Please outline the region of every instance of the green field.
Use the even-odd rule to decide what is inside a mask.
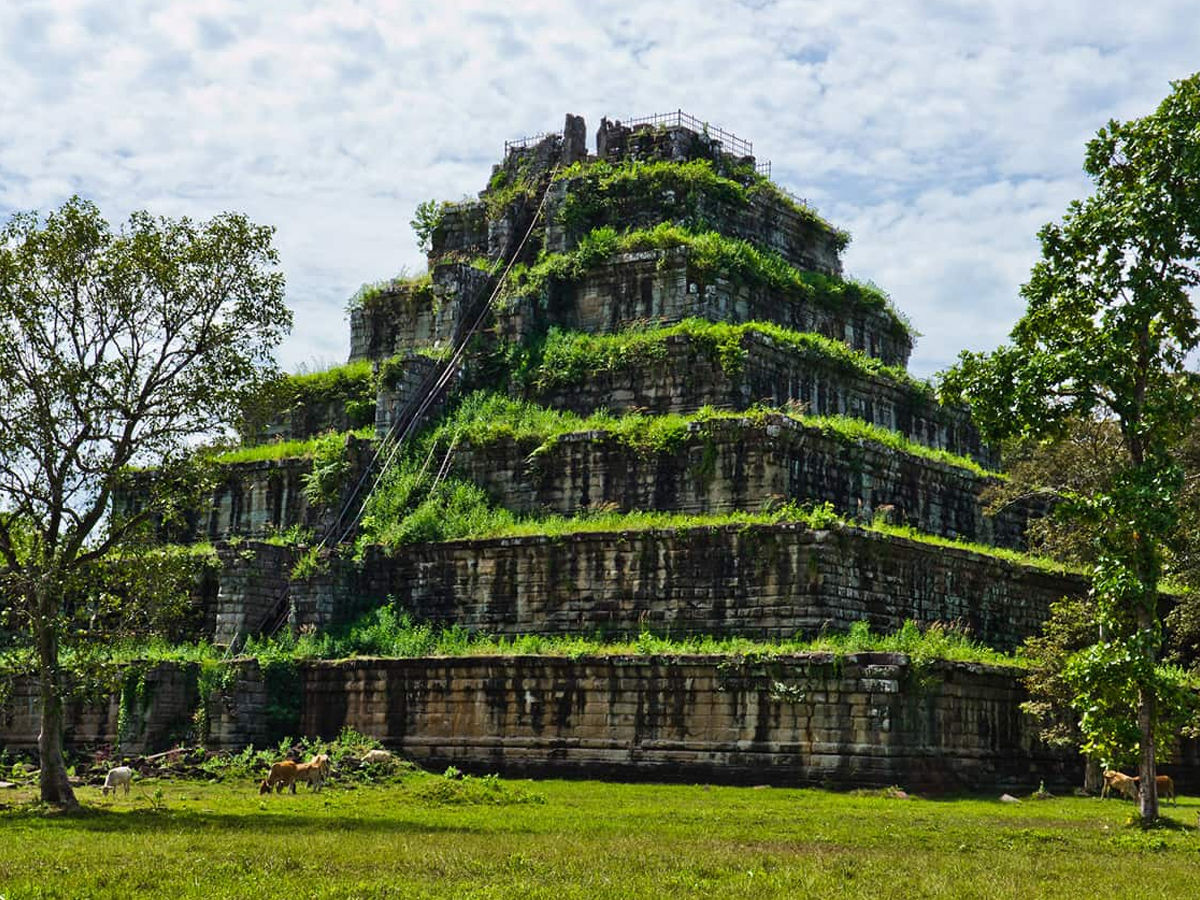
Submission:
[[[388,784],[335,782],[323,792],[259,796],[252,781],[140,781],[129,798],[102,799],[98,787],[79,788],[85,811],[68,817],[30,804],[30,787],[0,793],[0,898],[36,897],[428,897],[595,898],[612,897],[831,898],[854,897],[1106,897],[1191,897],[1200,877],[1200,836],[1195,829],[1200,802],[1191,797],[1163,810],[1179,827],[1144,832],[1125,824],[1133,809],[1129,802],[1070,797],[1003,805],[994,798],[902,799],[798,789],[608,784],[600,782],[456,780],[415,773]]]

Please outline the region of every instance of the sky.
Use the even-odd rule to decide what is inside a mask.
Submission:
[[[566,112],[586,117],[591,148],[601,116],[622,119],[679,109],[752,142],[759,161],[771,160],[773,178],[853,236],[844,258],[846,274],[881,285],[921,333],[909,369],[924,378],[948,366],[962,349],[987,350],[1001,344],[1024,308],[1018,292],[1038,254],[1037,231],[1090,189],[1081,167],[1086,142],[1106,121],[1146,115],[1170,90],[1170,83],[1200,69],[1200,26],[1193,1],[1147,0],[1136,3],[1010,0],[967,2],[732,0],[433,2],[305,2],[5,0],[0,18],[0,219],[20,210],[49,211],[75,193],[92,199],[114,224],[134,210],[201,219],[232,210],[274,227],[296,325],[278,355],[285,370],[305,371],[343,362],[350,348],[345,302],[362,284],[426,268],[408,222],[423,199],[458,200],[482,190],[508,139],[561,129]]]

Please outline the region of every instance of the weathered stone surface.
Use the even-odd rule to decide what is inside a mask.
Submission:
[[[643,410],[650,414],[691,413],[704,406],[743,411],[758,403],[781,407],[791,404],[812,415],[844,415],[894,430],[923,445],[974,458],[984,466],[994,468],[999,464],[995,453],[982,442],[966,411],[938,405],[929,395],[913,387],[884,377],[863,375],[818,354],[800,352],[756,331],[747,331],[740,342],[746,356],[737,370],[727,371],[713,353],[687,335],[676,335],[664,340],[662,358],[631,361],[615,370],[589,372],[586,380],[530,389],[528,397],[544,405],[571,410],[585,415],[602,408],[615,412]]]
[[[517,339],[553,326],[593,333],[612,333],[646,322],[669,323],[692,317],[721,322],[769,321],[799,331],[823,334],[890,365],[904,367],[911,351],[911,337],[884,309],[864,303],[823,303],[785,296],[764,284],[743,284],[723,276],[707,276],[691,264],[687,248],[662,249],[619,254],[577,280],[552,286],[545,310],[529,299],[518,303],[505,315],[498,316],[497,329],[507,339]]]
[[[596,227],[611,226],[619,230],[649,228],[667,222],[717,231],[725,236],[744,240],[776,253],[796,268],[834,276],[841,275],[840,238],[832,228],[799,211],[781,195],[768,192],[754,193],[746,203],[736,202],[702,185],[695,185],[685,193],[668,190],[658,194],[634,193],[613,200],[583,218],[565,216],[562,211],[571,193],[578,190],[582,179],[563,179],[552,184],[547,199],[545,246],[548,252],[565,252],[575,248],[583,236]]]
[[[221,544],[216,547],[222,563],[216,602],[214,641],[224,646],[257,634],[268,616],[287,600],[291,572],[296,562],[298,551],[292,548],[257,542],[235,545]]]
[[[197,701],[195,667],[162,662],[146,670],[141,703],[135,703],[129,711],[131,717],[119,742],[125,753],[145,753],[160,749],[182,737],[191,725]],[[86,745],[118,743],[120,720],[120,692],[92,703],[68,699],[64,712],[64,739],[66,746],[78,748]],[[12,694],[0,708],[0,749],[28,751],[36,749],[41,725],[39,687],[35,678],[19,678],[14,681]]]
[[[458,203],[445,204],[442,209],[441,219],[431,238],[430,260],[435,260],[450,253],[471,257],[486,253],[488,240],[486,203],[476,200],[465,200]]]
[[[422,348],[439,348],[453,346],[469,326],[474,310],[490,296],[490,282],[487,273],[462,263],[443,263],[433,268],[432,285],[424,288],[405,287],[384,294],[350,311],[351,338],[350,361],[365,359],[380,360]]]
[[[357,660],[305,664],[300,667],[301,735],[334,738],[346,726],[375,737],[403,755],[436,771],[450,764],[470,772],[793,785],[863,786],[899,784],[910,790],[1010,789],[1025,794],[1043,779],[1049,785],[1075,784],[1082,775],[1077,756],[1043,747],[1018,705],[1025,697],[1015,670],[971,664],[935,663],[916,671],[904,655],[867,653],[837,659],[821,653],[761,660],[698,656],[580,658],[494,657]],[[256,663],[243,662],[229,692],[209,701],[210,747],[233,750],[266,743],[268,693]],[[189,714],[196,701],[193,676],[165,665],[146,717],[145,751],[161,749],[170,741],[165,723]],[[116,699],[92,709],[68,709],[68,744],[75,747],[115,739]],[[0,746],[14,750],[34,747],[38,725],[36,704],[28,712],[0,718]],[[1180,763],[1166,768],[1185,791],[1198,783],[1196,744],[1183,743]],[[894,691],[874,692],[870,675],[881,665],[894,672]],[[30,682],[17,682],[16,704],[25,708],[34,691]]]
[[[894,523],[912,525],[928,533],[1008,547],[1023,547],[1025,525],[1031,514],[1043,512],[1016,503],[994,517],[985,515],[979,494],[995,481],[962,467],[895,450],[872,441],[847,439],[783,416],[769,416],[762,420],[719,420],[693,424],[686,438],[661,450],[635,449],[605,431],[565,434],[544,448],[536,441],[502,439],[484,446],[462,445],[454,455],[455,472],[485,487],[498,505],[521,512],[571,514],[594,509],[649,510],[708,513],[763,509],[780,502],[831,503],[840,514],[869,520],[877,511],[886,513]]]
[[[560,159],[561,165],[565,167],[587,158],[587,138],[586,123],[583,117],[567,113],[565,118],[562,153]]]
[[[637,633],[645,627],[661,633],[732,635],[771,640],[843,630],[864,619],[877,631],[894,631],[906,621],[959,623],[987,645],[1011,649],[1042,626],[1051,601],[1086,592],[1084,579],[1054,574],[976,553],[853,529],[815,531],[796,525],[783,524],[482,540],[412,545],[389,557],[369,553],[360,564],[333,560],[328,572],[290,586],[298,624],[328,625],[347,620],[392,596],[417,619],[502,634]]]
[[[303,492],[303,479],[312,469],[311,458],[287,458],[276,460],[231,464],[222,468],[222,478],[214,493],[211,506],[200,527],[198,535],[213,540],[223,540],[234,536],[263,535],[298,524],[307,527],[316,526],[320,512],[310,506]]]

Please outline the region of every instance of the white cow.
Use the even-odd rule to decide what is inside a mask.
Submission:
[[[128,797],[133,774],[133,770],[127,766],[120,766],[112,769],[108,772],[106,778],[102,791],[102,795],[106,796],[111,788],[115,797],[117,786],[124,786],[124,792]]]

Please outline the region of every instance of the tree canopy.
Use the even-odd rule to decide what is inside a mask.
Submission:
[[[0,457],[0,577],[6,626],[28,635],[35,644],[43,708],[41,789],[44,801],[73,805],[61,758],[61,689],[58,656],[63,639],[86,639],[77,626],[82,606],[114,597],[95,587],[99,565],[108,567],[148,523],[170,513],[179,487],[194,481],[194,442],[235,420],[247,391],[275,373],[271,353],[291,324],[270,228],[254,225],[238,214],[222,214],[202,224],[136,212],[120,230],[114,232],[93,203],[74,197],[43,219],[35,213],[16,214],[0,232]],[[159,466],[162,476],[146,484],[141,505],[125,514],[113,513],[111,500],[134,466]]]
[[[1158,597],[1165,549],[1178,533],[1181,471],[1173,450],[1194,425],[1200,406],[1196,379],[1186,365],[1200,342],[1200,327],[1192,295],[1200,279],[1200,74],[1173,84],[1172,92],[1151,115],[1125,122],[1110,121],[1087,146],[1084,168],[1096,186],[1091,196],[1071,203],[1061,223],[1049,223],[1039,233],[1042,256],[1022,290],[1028,308],[1011,333],[1011,343],[989,354],[964,353],[943,380],[943,394],[969,403],[984,432],[994,439],[1015,436],[1051,438],[1082,417],[1112,423],[1120,435],[1120,458],[1105,482],[1069,496],[1066,511],[1087,522],[1094,546],[1093,597],[1103,638],[1074,654],[1066,664],[1088,743],[1099,752],[1112,752],[1117,744],[1127,744],[1108,711],[1127,703],[1136,708],[1143,819],[1156,819],[1155,734],[1160,700],[1181,700],[1158,664],[1163,641]]]

